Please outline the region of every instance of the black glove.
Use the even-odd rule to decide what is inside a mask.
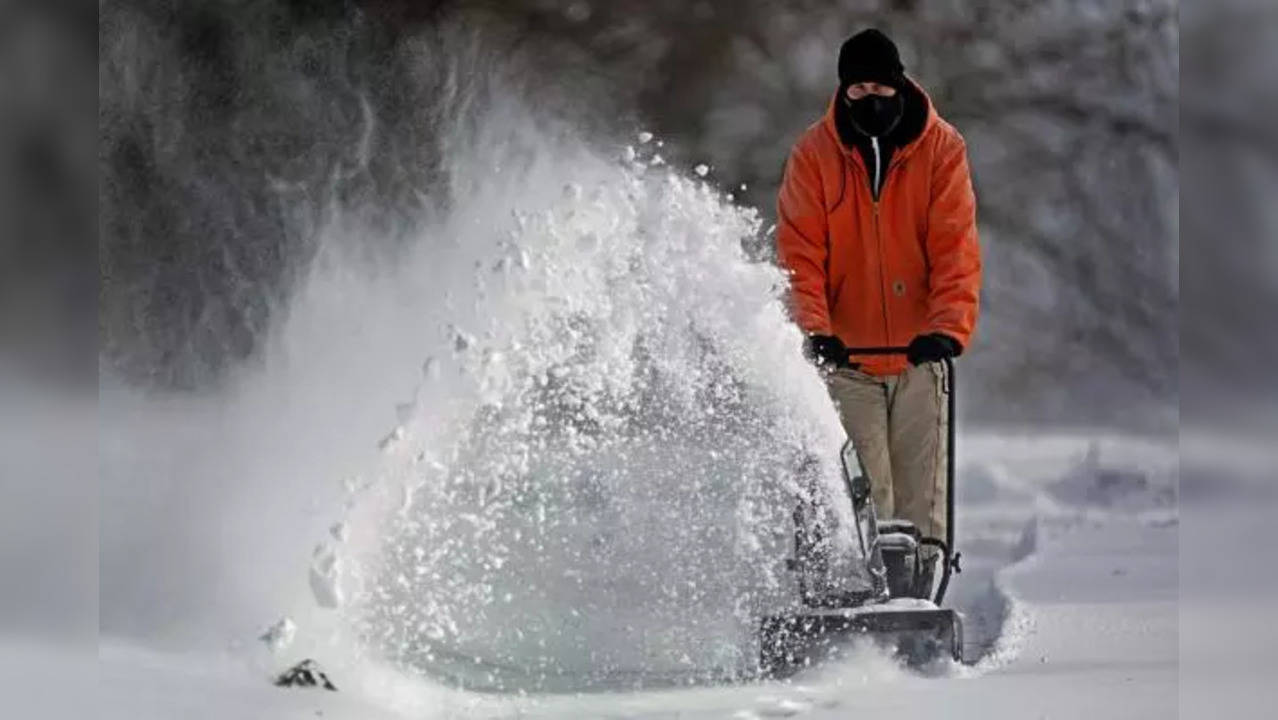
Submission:
[[[805,354],[820,366],[831,368],[843,368],[851,365],[847,348],[838,337],[830,335],[811,335],[806,340]]]
[[[911,341],[907,349],[907,358],[909,363],[916,366],[928,362],[935,362],[947,358],[953,358],[961,353],[962,347],[957,341],[946,335],[939,333],[931,333],[917,336]]]

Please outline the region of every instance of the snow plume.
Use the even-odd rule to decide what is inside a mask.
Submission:
[[[540,690],[696,681],[749,674],[755,663],[758,613],[795,599],[782,560],[789,554],[794,493],[843,493],[837,458],[842,432],[820,378],[800,354],[801,338],[780,301],[786,278],[774,266],[748,260],[742,244],[762,232],[759,217],[700,180],[658,160],[657,144],[592,141],[507,92],[468,93],[463,84],[452,88],[457,116],[437,127],[442,164],[420,215],[401,222],[335,201],[258,354],[204,394],[145,396],[104,377],[102,614],[104,632],[214,647],[236,637],[257,651],[272,622],[287,616],[291,643],[266,643],[284,654],[272,663],[312,654],[351,677],[389,665],[473,688]],[[371,116],[366,145],[385,127]]]
[[[771,265],[749,262],[741,246],[761,230],[754,210],[738,208],[713,189],[626,147],[610,154],[545,130],[520,107],[496,107],[454,160],[451,212],[374,283],[359,287],[347,258],[327,253],[298,299],[281,341],[295,353],[395,354],[390,366],[412,361],[418,373],[402,377],[402,396],[380,444],[383,462],[351,485],[346,541],[322,546],[311,578],[321,605],[347,596],[342,616],[362,650],[464,685],[514,690],[673,682],[741,675],[754,667],[759,612],[794,595],[780,562],[789,553],[791,497],[806,490],[804,472],[820,492],[842,493],[836,455],[842,435],[821,381],[801,357],[799,332],[787,319],[780,297],[785,277]],[[386,335],[351,347],[332,347],[334,324]]]

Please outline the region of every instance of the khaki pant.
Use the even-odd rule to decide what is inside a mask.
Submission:
[[[946,490],[944,477],[946,425],[943,367],[940,363],[927,363],[919,366],[909,366],[901,375],[878,377],[856,370],[838,369],[827,376],[829,391],[838,409],[843,426],[854,444],[863,470],[870,480],[873,498],[879,518],[899,518],[913,522],[924,537],[946,538]]]

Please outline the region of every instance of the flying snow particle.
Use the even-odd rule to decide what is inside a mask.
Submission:
[[[309,572],[309,582],[312,594],[317,604],[321,607],[332,609],[340,607],[344,602],[344,596],[339,585],[341,566],[336,554],[331,549],[322,547],[313,560]]]
[[[425,359],[421,369],[423,377],[429,380],[433,380],[439,378],[439,368],[438,361],[433,356]]]
[[[341,479],[340,484],[343,491],[348,495],[356,493],[360,490],[362,483],[362,479],[358,476],[350,476]]]
[[[659,154],[655,154],[650,162],[650,166],[659,166],[665,164],[665,159]]]
[[[415,490],[414,486],[405,483],[401,488],[401,492],[399,512],[401,516],[406,516],[411,511],[415,496]]]
[[[464,352],[474,344],[475,339],[460,329],[453,326],[452,330],[453,338],[453,343],[455,351],[459,353]]]
[[[622,152],[622,157],[625,162],[634,162],[637,156],[634,147],[630,145],[626,145]]]
[[[638,139],[641,144],[646,144],[651,141],[654,137],[652,133],[647,131],[643,131],[638,134]]]
[[[383,452],[389,452],[404,438],[405,434],[404,430],[402,426],[396,426],[391,432],[379,441],[378,445],[378,449]]]
[[[258,639],[267,645],[268,649],[273,653],[277,653],[287,648],[296,636],[297,626],[289,617],[285,616],[267,629]]]
[[[403,424],[410,421],[416,409],[416,400],[407,402],[396,404],[395,409],[397,419],[399,423]]]
[[[695,166],[694,170],[697,175],[704,178],[709,172],[710,169],[708,165],[702,163]]]
[[[337,522],[330,527],[329,530],[330,535],[339,543],[345,543],[349,537],[349,531],[347,525],[343,522]]]

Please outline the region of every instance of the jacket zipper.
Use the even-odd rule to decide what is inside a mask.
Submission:
[[[884,179],[881,164],[881,152],[877,136],[871,138],[875,159],[875,164],[872,189],[872,202],[874,218],[874,227],[880,274],[880,283],[881,305],[883,313],[884,345],[891,345],[890,330],[890,324],[888,314],[888,297],[885,284],[886,280],[885,276],[886,270],[880,219],[880,206],[881,184]],[[894,162],[893,167],[898,163]]]
[[[872,189],[876,207],[880,196],[882,175],[880,145],[877,137],[871,137],[871,141],[874,155],[875,163]]]
[[[886,267],[880,220],[880,202],[876,196],[873,200],[874,223],[880,273],[879,280],[884,327],[883,345],[891,345],[890,328],[888,313],[888,297],[885,284],[887,281],[886,276]]]

